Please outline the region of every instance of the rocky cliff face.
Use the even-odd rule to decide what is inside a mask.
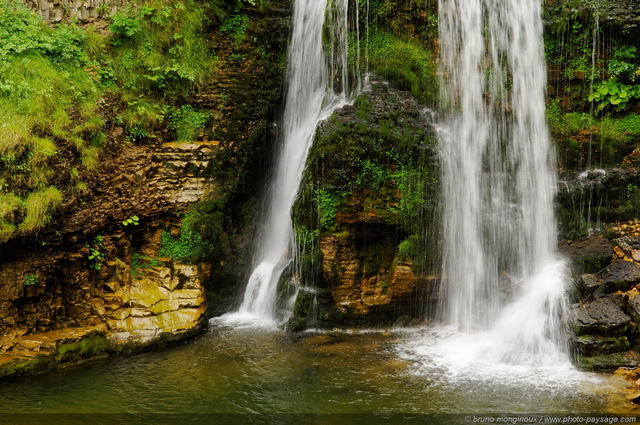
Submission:
[[[273,117],[280,101],[284,64],[280,59],[286,47],[289,16],[288,1],[275,2],[266,9],[234,10],[252,17],[242,41],[211,27],[210,41],[217,55],[216,70],[189,94],[189,105],[215,118],[211,127],[201,131],[194,142],[171,142],[173,131],[161,125],[154,128],[154,137],[142,143],[131,141],[125,123],[108,114],[118,112],[117,98],[99,101],[107,126],[97,171],[84,177],[85,191],[61,188],[63,202],[46,226],[34,235],[16,234],[0,248],[0,376],[27,373],[84,357],[167,342],[188,337],[204,328],[208,314],[207,292],[214,293],[217,301],[223,291],[234,294],[244,274],[243,264],[250,256],[250,236],[256,209],[256,176],[265,173],[274,137]],[[107,16],[128,2],[110,0],[83,2],[50,1],[25,2],[51,23],[74,18],[86,24]],[[214,310],[225,306],[213,305]]]
[[[24,0],[24,4],[43,18],[46,22],[53,23],[58,23],[64,21],[77,21],[84,24],[94,23],[111,15],[128,4],[133,2],[126,0],[89,0],[85,1],[73,0]]]
[[[36,238],[16,240],[5,246],[0,255],[0,326],[0,360],[10,361],[11,371],[17,362],[29,361],[37,355],[57,353],[63,344],[78,342],[87,334],[99,332],[112,346],[138,344],[142,345],[180,338],[198,331],[205,323],[206,302],[203,285],[210,273],[209,264],[187,265],[160,255],[162,231],[179,235],[180,215],[192,204],[212,196],[215,185],[203,174],[217,147],[210,142],[183,144],[168,143],[125,150],[113,158],[93,182],[97,186],[92,194],[72,205],[67,205],[67,212],[57,217],[52,226]]]
[[[436,280],[431,274],[437,261],[437,226],[425,226],[425,222],[433,223],[437,198],[437,163],[433,150],[434,136],[427,111],[408,93],[393,89],[386,82],[374,81],[370,91],[363,93],[354,103],[339,110],[327,121],[320,125],[308,162],[299,200],[294,208],[294,220],[302,247],[300,271],[303,283],[316,288],[298,301],[296,326],[308,324],[329,326],[336,323],[365,324],[390,324],[403,315],[422,318],[433,296]],[[319,306],[310,301],[315,297],[319,300]]]

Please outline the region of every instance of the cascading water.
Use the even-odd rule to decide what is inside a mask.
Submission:
[[[441,293],[443,320],[462,333],[480,335],[486,340],[482,352],[473,354],[509,364],[548,364],[567,363],[561,319],[567,306],[564,298],[565,264],[554,255],[557,236],[553,208],[556,178],[551,166],[551,146],[545,115],[546,68],[542,40],[541,0],[440,0],[440,31],[442,47],[443,96],[452,112],[443,124],[440,140],[444,197],[444,249],[443,282]]]
[[[274,324],[286,317],[278,312],[277,300],[278,286],[282,273],[292,260],[296,248],[291,216],[291,210],[300,185],[308,152],[311,146],[318,122],[346,103],[349,90],[349,79],[347,67],[348,35],[348,0],[333,1],[328,5],[326,0],[296,0],[294,5],[293,28],[287,77],[287,94],[280,136],[282,144],[277,160],[274,179],[268,193],[268,205],[265,217],[262,221],[264,232],[261,236],[257,252],[257,265],[250,276],[241,305],[234,319],[256,321],[266,324]],[[323,42],[323,29],[326,23],[328,39],[324,41],[331,49],[325,53]]]

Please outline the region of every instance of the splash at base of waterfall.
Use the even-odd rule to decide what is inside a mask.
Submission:
[[[406,357],[418,362],[417,374],[431,374],[437,371],[444,379],[452,381],[481,381],[525,383],[554,387],[562,381],[565,388],[567,380],[581,380],[586,378],[572,366],[566,347],[562,317],[567,308],[563,284],[566,280],[564,261],[555,261],[548,264],[538,273],[522,284],[520,295],[504,308],[491,327],[484,331],[458,331],[455,326],[438,325],[425,329],[423,337],[418,337],[406,347]]]

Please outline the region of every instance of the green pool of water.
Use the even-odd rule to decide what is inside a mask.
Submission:
[[[300,418],[321,418],[322,423],[355,423],[356,417],[368,424],[384,417],[388,421],[431,418],[426,423],[436,423],[434,418],[445,415],[442,423],[465,422],[466,415],[546,413],[630,413],[632,408],[615,395],[622,392],[624,383],[609,376],[575,372],[569,382],[537,386],[534,380],[485,379],[481,371],[470,368],[452,377],[445,369],[425,367],[425,360],[408,348],[423,336],[420,331],[333,332],[292,334],[276,330],[238,329],[213,327],[193,341],[161,350],[97,361],[49,374],[0,382],[0,412],[6,417],[19,418],[31,417],[35,423],[41,423],[44,414],[52,424],[56,418],[72,424],[73,415],[78,414],[78,423],[95,423],[111,414],[133,414],[132,418],[170,418],[172,423],[195,423],[196,417],[208,423],[223,423],[223,417],[233,423],[246,423],[238,418],[265,418],[267,414],[283,414],[269,417],[268,423],[303,422]],[[124,423],[124,415],[104,420],[108,423]]]

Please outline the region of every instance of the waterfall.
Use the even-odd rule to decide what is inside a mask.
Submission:
[[[500,362],[524,364],[561,362],[567,358],[561,320],[566,308],[564,294],[565,266],[555,253],[557,234],[553,205],[556,183],[550,139],[545,117],[546,64],[543,49],[543,27],[541,15],[541,0],[440,0],[440,24],[443,98],[450,113],[444,120],[440,134],[445,229],[444,236],[443,284],[441,290],[441,310],[444,321],[463,333],[483,333],[490,341],[485,347],[486,355]]]
[[[250,277],[237,316],[253,318],[266,323],[276,323],[286,318],[286,314],[279,311],[277,299],[279,282],[284,271],[291,262],[296,249],[291,216],[291,209],[295,201],[303,173],[307,156],[313,140],[318,122],[346,103],[350,91],[347,64],[348,40],[348,0],[331,1],[328,6],[327,0],[296,0],[294,6],[292,39],[290,44],[285,107],[279,136],[281,144],[277,157],[274,177],[269,189],[266,213],[261,221],[263,231],[259,239],[256,254],[257,264]]]

